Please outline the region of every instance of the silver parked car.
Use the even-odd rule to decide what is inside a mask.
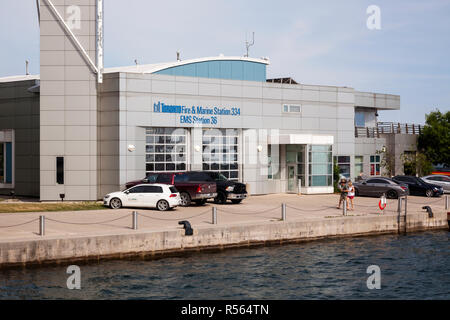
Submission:
[[[421,178],[425,181],[432,184],[441,186],[444,190],[444,193],[450,193],[450,177],[443,175],[428,175]]]
[[[385,193],[386,197],[391,199],[398,198],[398,196],[403,196],[409,194],[408,185],[399,184],[389,178],[379,177],[374,177],[359,181],[354,183],[355,190],[356,196],[366,196],[379,197]]]

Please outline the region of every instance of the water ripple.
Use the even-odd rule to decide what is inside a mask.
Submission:
[[[0,299],[280,299],[450,299],[450,293],[450,233],[445,231],[410,234],[406,236],[390,235],[327,240],[281,246],[226,250],[218,253],[193,253],[185,256],[155,260],[120,260],[81,265],[82,290],[67,290],[66,285],[67,275],[65,266],[0,270]],[[368,290],[366,285],[368,265],[380,265],[382,279],[381,290]]]

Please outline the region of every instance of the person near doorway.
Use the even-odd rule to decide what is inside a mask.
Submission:
[[[340,209],[341,203],[348,199],[347,198],[348,194],[348,189],[347,180],[344,178],[342,178],[339,183],[340,197],[337,209]],[[347,210],[349,207],[348,201],[347,200],[347,203]]]

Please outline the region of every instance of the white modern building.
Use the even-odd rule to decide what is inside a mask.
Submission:
[[[102,65],[102,10],[100,0],[70,1],[42,0],[40,6],[41,53],[40,76],[27,75],[0,79],[0,190],[7,192],[14,190],[17,195],[39,196],[41,200],[58,200],[62,194],[69,200],[97,200],[105,194],[122,188],[127,181],[138,179],[151,172],[197,170],[219,171],[228,177],[248,183],[251,194],[298,192],[299,182],[303,193],[333,193],[333,159],[340,165],[342,175],[354,178],[362,172],[366,175],[380,175],[383,151],[387,149],[399,153],[415,148],[416,128],[377,125],[377,110],[395,110],[400,108],[400,97],[396,95],[362,92],[346,86],[341,87],[300,84],[290,78],[267,79],[268,60],[243,57],[215,57],[104,69]],[[77,4],[82,18],[77,29],[66,22],[67,15],[73,13],[72,4]],[[395,172],[402,173],[399,165]]]

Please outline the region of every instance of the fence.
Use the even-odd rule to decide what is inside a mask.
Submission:
[[[355,127],[355,137],[379,138],[381,134],[419,134],[422,132],[423,126],[415,124],[400,123],[386,122],[377,122],[376,127]]]

